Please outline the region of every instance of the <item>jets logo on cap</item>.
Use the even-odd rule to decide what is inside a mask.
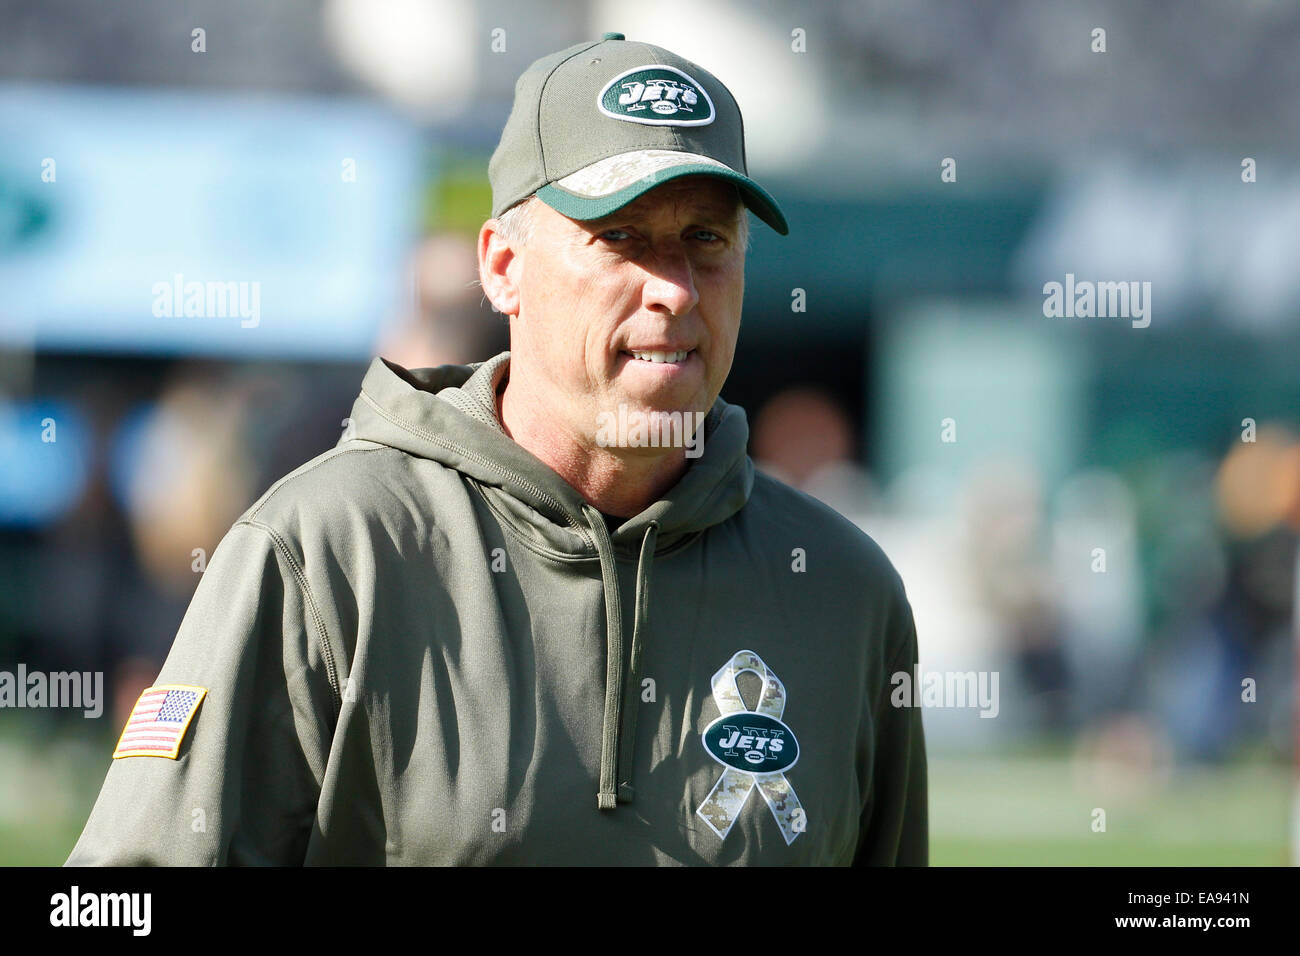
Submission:
[[[716,114],[711,98],[699,83],[682,71],[666,65],[647,65],[634,68],[616,76],[602,89],[597,99],[598,108],[605,115],[615,119],[650,125],[703,126],[713,122]]]

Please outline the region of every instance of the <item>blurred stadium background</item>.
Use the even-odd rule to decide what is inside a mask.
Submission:
[[[935,864],[1284,864],[1292,861],[1296,557],[1300,507],[1300,170],[1295,137],[1300,128],[1300,6],[1281,2],[986,0],[792,4],[767,0],[476,2],[469,0],[211,1],[2,0],[0,21],[0,669],[104,671],[110,702],[99,721],[66,711],[0,710],[0,864],[61,864],[98,792],[123,715],[157,671],[199,576],[194,563],[274,479],[336,443],[369,359],[376,352],[409,367],[480,360],[507,346],[506,327],[476,293],[473,237],[490,208],[485,165],[508,111],[515,77],[536,57],[612,29],[697,59],[731,86],[745,112],[752,172],[782,201],[793,226],[788,240],[755,228],[740,349],[723,397],[748,409],[755,461],[848,514],[880,542],[902,571],[916,614],[924,670],[998,671],[999,713],[927,709]],[[1042,285],[1069,275],[1088,280],[1151,282],[1151,321],[1045,318]],[[202,317],[168,314],[156,288],[193,280],[258,284],[257,310]]]

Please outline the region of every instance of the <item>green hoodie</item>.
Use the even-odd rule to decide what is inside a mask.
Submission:
[[[912,670],[918,654],[913,619],[900,577],[875,542],[831,508],[753,469],[744,410],[718,399],[705,420],[703,450],[668,494],[610,532],[602,515],[545,464],[505,435],[495,415],[495,392],[510,362],[506,352],[485,363],[409,371],[375,359],[340,444],[278,481],[236,523],[213,554],[157,682],[207,690],[189,709],[177,755],[116,758],[69,864],[926,864],[928,857],[925,752],[920,710],[890,706],[890,674]]]

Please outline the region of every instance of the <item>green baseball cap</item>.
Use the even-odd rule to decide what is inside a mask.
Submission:
[[[601,40],[585,42],[535,61],[517,80],[513,107],[489,166],[494,218],[534,194],[553,209],[577,221],[606,217],[655,186],[686,175],[707,175],[735,183],[747,208],[783,236],[789,233],[787,221],[773,198],[747,175],[742,114],[731,92],[707,70],[659,46],[627,41],[621,33],[606,33]]]

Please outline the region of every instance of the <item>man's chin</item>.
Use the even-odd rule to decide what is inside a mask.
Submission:
[[[635,453],[656,454],[667,448],[694,448],[701,436],[706,411],[690,405],[674,407],[641,400],[633,396],[621,396],[608,408],[597,410],[597,443],[604,447],[617,447]]]

